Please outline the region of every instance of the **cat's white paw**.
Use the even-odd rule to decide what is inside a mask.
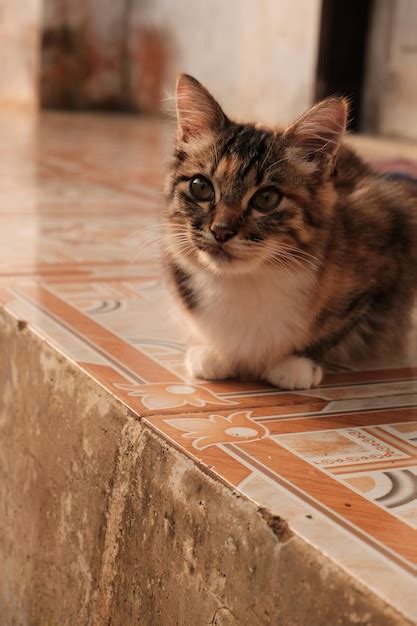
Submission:
[[[309,358],[303,357],[292,356],[280,362],[268,371],[265,377],[268,382],[284,390],[305,389],[309,389],[320,384],[323,377],[323,370],[321,366]]]
[[[185,361],[186,368],[189,375],[193,378],[209,380],[221,380],[232,376],[232,372],[217,358],[213,354],[206,346],[192,346],[187,351]]]

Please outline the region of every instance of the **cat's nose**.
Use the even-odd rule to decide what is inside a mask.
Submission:
[[[215,222],[211,225],[210,229],[213,235],[217,242],[222,243],[226,242],[237,234],[237,228],[229,224],[222,222],[217,223]]]

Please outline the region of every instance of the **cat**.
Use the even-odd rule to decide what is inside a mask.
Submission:
[[[264,380],[282,389],[308,389],[320,384],[326,364],[352,364],[392,354],[405,338],[414,300],[417,280],[416,187],[377,174],[343,142],[349,105],[345,98],[331,97],[318,103],[285,129],[231,121],[211,94],[193,77],[181,74],[177,83],[177,110],[178,128],[174,155],[167,174],[164,246],[164,263],[167,279],[181,306],[190,336],[185,366],[191,378],[215,380],[236,377]]]

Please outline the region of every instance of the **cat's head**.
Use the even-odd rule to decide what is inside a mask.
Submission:
[[[228,273],[249,272],[260,264],[280,265],[306,258],[322,235],[323,228],[330,216],[335,199],[332,179],[337,153],[346,127],[347,103],[343,98],[330,98],[316,105],[299,118],[288,129],[273,129],[251,124],[235,123],[228,118],[208,91],[196,79],[183,74],[177,82],[177,105],[178,127],[176,148],[167,183],[167,245],[173,254],[217,272]]]

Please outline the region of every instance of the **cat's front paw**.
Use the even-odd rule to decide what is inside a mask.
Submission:
[[[205,346],[192,346],[187,351],[185,361],[186,368],[189,375],[193,378],[209,380],[219,380],[231,377],[233,374],[231,370],[223,363]]]
[[[306,357],[291,356],[283,360],[269,370],[265,376],[266,380],[272,384],[284,390],[309,389],[320,384],[323,377],[323,370],[321,366],[310,359]]]

